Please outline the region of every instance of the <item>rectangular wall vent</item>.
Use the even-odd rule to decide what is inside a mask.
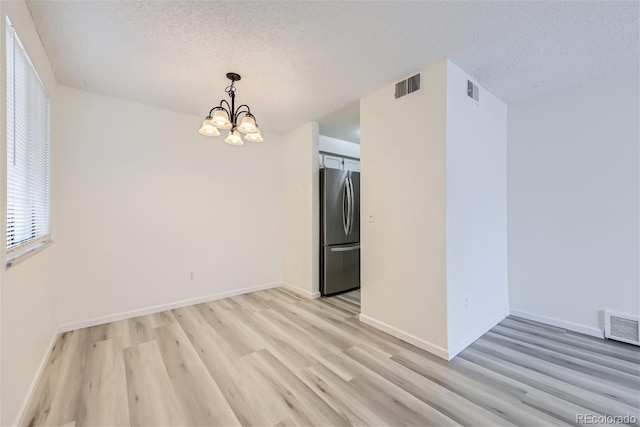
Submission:
[[[640,319],[636,318],[636,317],[613,313],[605,311],[605,337],[611,339],[637,345],[640,345]]]
[[[469,80],[468,79],[467,86],[467,95],[474,100],[474,101],[479,102],[479,87]]]
[[[408,93],[411,93],[416,91],[420,89],[420,74],[416,74],[408,79],[407,82],[407,88]]]
[[[403,80],[403,81],[396,83],[395,90],[395,97],[396,99],[400,97],[405,96],[407,93],[407,80]]]
[[[420,74],[417,74],[409,78],[400,82],[396,83],[395,88],[395,97],[396,99],[416,91],[420,89]]]

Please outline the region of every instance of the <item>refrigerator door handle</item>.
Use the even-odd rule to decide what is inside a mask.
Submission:
[[[349,176],[350,198],[350,214],[349,231],[349,235],[351,235],[353,226],[354,218],[355,205],[354,194],[353,184],[350,174]]]
[[[345,232],[347,236],[350,234],[351,222],[351,193],[350,180],[348,175],[345,179],[345,186],[347,198],[347,210],[346,214],[347,220],[347,226]]]
[[[358,250],[360,249],[360,244],[356,244],[358,245],[355,245],[347,247],[335,247],[330,248],[330,251],[333,252],[345,252],[349,251]]]
[[[345,184],[347,188],[347,222],[348,226],[347,227],[346,233],[347,237],[350,233],[351,225],[351,194],[350,179],[348,175],[347,176],[345,182]]]
[[[345,178],[342,194],[342,215],[343,229],[346,236],[348,233],[348,205],[349,201],[348,186],[347,181]],[[346,213],[345,211],[346,208]]]
[[[348,236],[350,233],[352,223],[351,220],[352,220],[351,215],[352,206],[351,201],[352,200],[351,193],[350,177],[347,175],[345,182],[345,185],[347,189],[347,224],[346,235]]]

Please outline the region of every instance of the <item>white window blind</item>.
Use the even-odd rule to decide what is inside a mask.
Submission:
[[[49,100],[47,93],[11,24],[7,22],[6,52],[7,76],[7,163],[6,244],[8,255],[48,240],[50,231],[49,220],[50,209],[49,192],[50,153]]]

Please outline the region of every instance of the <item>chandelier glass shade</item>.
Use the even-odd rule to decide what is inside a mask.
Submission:
[[[235,82],[241,80],[241,75],[234,73],[227,73],[227,77],[232,83],[224,90],[232,100],[230,104],[225,99],[221,100],[219,105],[212,108],[199,129],[199,133],[206,136],[220,136],[220,129],[229,129],[228,135],[225,139],[225,142],[231,145],[244,145],[243,136],[244,134],[244,140],[252,142],[263,142],[262,136],[254,115],[251,112],[249,106],[245,104],[235,107]]]
[[[233,130],[230,130],[228,135],[225,139],[225,142],[231,145],[243,145],[242,137],[241,136],[237,129]]]
[[[219,136],[220,134],[219,130],[208,120],[206,118],[203,122],[202,126],[199,131],[202,135],[209,136]]]

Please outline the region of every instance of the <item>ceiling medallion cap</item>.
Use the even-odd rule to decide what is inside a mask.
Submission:
[[[239,74],[232,72],[230,72],[226,74],[226,77],[233,82],[241,80],[241,76]]]

